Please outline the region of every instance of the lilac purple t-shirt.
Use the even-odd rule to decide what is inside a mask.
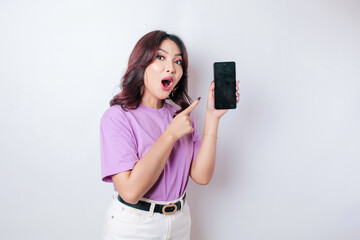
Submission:
[[[119,105],[115,105],[106,110],[101,120],[100,128],[101,148],[101,164],[102,180],[106,182],[112,182],[112,175],[128,170],[132,170],[137,162],[144,156],[170,124],[177,109],[169,104],[165,103],[161,109],[155,109],[140,105],[137,109],[125,111]],[[156,183],[153,186],[143,197],[158,201],[169,201],[180,198],[185,190],[188,182],[191,163],[195,159],[201,143],[201,139],[195,126],[193,125],[195,130],[193,133],[186,135],[177,141],[174,146],[164,169]]]

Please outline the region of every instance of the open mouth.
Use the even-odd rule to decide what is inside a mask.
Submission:
[[[167,90],[171,89],[172,83],[173,83],[173,79],[171,77],[167,77],[167,78],[162,79],[161,83],[162,87],[165,91],[169,91]]]

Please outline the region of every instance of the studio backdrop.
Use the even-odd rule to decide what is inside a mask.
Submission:
[[[180,36],[186,44],[189,55],[189,93],[193,100],[201,96],[203,100],[192,113],[201,134],[203,129],[207,91],[213,79],[213,61],[235,61],[241,96],[237,109],[229,111],[220,121],[215,175],[208,186],[199,186],[190,180],[188,188],[188,200],[192,213],[192,239],[197,240],[290,240],[355,240],[360,239],[360,56],[360,1],[336,0],[268,1],[264,0],[182,1],[120,1],[110,0],[14,1],[0,0],[0,110],[0,239],[13,240],[27,239],[42,240],[100,239],[107,206],[112,201],[113,185],[101,182],[99,131],[100,119],[110,100],[119,90],[118,85],[126,69],[128,57],[137,40],[147,32],[158,29]]]

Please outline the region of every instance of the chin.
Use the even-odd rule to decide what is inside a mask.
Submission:
[[[164,100],[169,98],[170,94],[161,94],[159,95],[158,96],[159,101],[160,100]]]
[[[168,94],[166,97],[158,98],[161,100],[165,100],[170,98]]]

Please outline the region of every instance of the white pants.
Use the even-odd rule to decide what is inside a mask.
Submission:
[[[170,202],[157,202],[146,199],[140,199],[151,203],[150,211],[145,211],[136,209],[123,204],[115,197],[107,211],[103,236],[103,240],[172,240],[190,240],[190,229],[191,223],[190,210],[188,204],[185,202],[180,210],[172,215],[166,215],[158,213],[154,213],[153,210],[155,203],[161,204],[165,204]],[[181,200],[181,198],[173,201],[174,202]]]

